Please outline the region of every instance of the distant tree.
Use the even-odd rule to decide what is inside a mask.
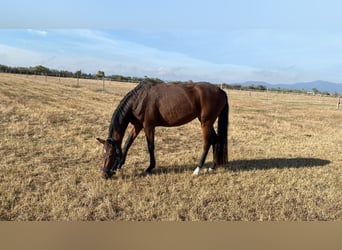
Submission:
[[[140,81],[140,78],[136,77],[132,77],[132,81],[131,79],[132,82],[136,82],[136,83]]]
[[[253,90],[251,91],[256,90],[256,88],[254,84],[250,85],[245,88],[248,90]]]
[[[74,74],[72,72],[64,70],[60,71],[61,76],[64,77],[73,77]]]
[[[105,77],[105,72],[100,70],[99,70],[96,75],[96,77],[101,79]]]
[[[113,81],[121,81],[122,76],[118,75],[112,75],[111,78]]]
[[[83,71],[79,70],[75,72],[74,75],[79,78],[82,74],[82,72]]]
[[[320,93],[320,91],[316,88],[312,88],[312,92],[316,95]]]
[[[238,90],[239,90],[243,87],[239,84],[231,84],[232,88]]]
[[[8,72],[8,69],[9,67],[5,65],[0,65],[0,72]]]
[[[33,72],[36,74],[41,75],[48,74],[50,71],[50,69],[45,67],[41,65],[40,65],[33,67]]]
[[[266,87],[262,85],[258,85],[257,87],[256,85],[256,89],[260,91],[265,91],[266,89]]]

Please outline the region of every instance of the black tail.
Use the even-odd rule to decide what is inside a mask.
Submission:
[[[229,108],[228,99],[225,100],[227,100],[225,105],[223,109],[219,115],[218,122],[218,134],[217,141],[215,145],[213,145],[214,163],[218,165],[224,165],[228,163],[228,141],[227,137],[228,133],[227,134],[229,119]]]

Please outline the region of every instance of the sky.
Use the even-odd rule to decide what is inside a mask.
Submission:
[[[196,1],[188,0],[158,1],[154,0],[134,1],[107,1],[103,0],[75,1],[24,1],[13,0],[2,3],[0,10],[0,64],[11,66],[28,66],[43,65],[53,69],[74,71],[81,70],[86,73],[95,73],[102,69],[106,75],[144,76],[157,77],[163,80],[188,80],[233,83],[249,81],[263,81],[271,83],[290,83],[320,80],[342,83],[342,33],[340,15],[342,2],[330,0],[320,1],[296,0],[280,1],[262,0],[256,1],[246,0],[234,1],[226,0]]]

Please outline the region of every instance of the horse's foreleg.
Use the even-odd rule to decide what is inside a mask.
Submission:
[[[147,144],[150,157],[150,164],[148,168],[144,171],[148,174],[150,174],[155,167],[156,163],[155,161],[154,148],[154,138],[155,128],[153,127],[149,127],[151,128],[145,128],[145,132],[146,136]]]
[[[125,163],[126,157],[129,149],[132,144],[142,129],[142,126],[138,125],[133,125],[133,126],[129,134],[124,146],[123,151],[122,158],[118,167],[118,169],[122,169],[121,168]]]

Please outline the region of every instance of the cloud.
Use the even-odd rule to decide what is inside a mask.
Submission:
[[[3,64],[11,66],[32,66],[32,64],[38,64],[43,60],[45,56],[42,54],[27,50],[19,48],[9,46],[0,44],[0,56],[1,60],[0,63]]]
[[[117,74],[131,76],[142,76],[157,77],[166,80],[188,80],[218,82],[240,82],[248,80],[256,80],[272,82],[287,82],[294,79],[289,77],[288,72],[265,70],[241,65],[223,64],[216,64],[191,58],[181,54],[160,51],[148,48],[150,55],[141,56],[148,51],[135,48],[129,51],[121,50],[119,54],[129,53],[128,58],[123,58],[122,55],[112,59],[106,59],[99,56],[80,55],[76,56],[65,54],[52,54],[36,52],[24,49],[17,48],[0,44],[0,52],[1,64],[13,66],[28,66],[43,65],[53,69],[75,71],[80,69],[84,72],[89,73],[94,73],[100,70],[104,70],[106,75]],[[133,59],[140,56],[140,60]]]
[[[48,32],[47,31],[39,30],[27,29],[28,32],[32,34],[38,35],[39,36],[44,37],[48,35]]]
[[[290,61],[288,66],[284,65],[279,66],[254,66],[244,65],[245,60],[241,60],[239,64],[209,61],[190,53],[182,52],[171,47],[166,46],[168,50],[142,44],[133,39],[118,39],[107,32],[87,30],[50,30],[46,32],[37,30],[26,30],[36,35],[44,37],[44,39],[37,39],[25,40],[25,43],[19,43],[11,45],[0,45],[0,63],[12,66],[34,66],[40,64],[54,69],[74,71],[79,70],[88,73],[95,73],[99,70],[104,70],[107,75],[116,74],[130,76],[143,76],[156,77],[166,80],[188,80],[232,83],[233,82],[242,82],[250,80],[264,81],[272,83],[288,83],[298,81],[308,81],[322,78],[323,71],[311,71],[297,65]],[[257,57],[253,53],[249,58]],[[336,79],[326,79],[334,81]],[[335,78],[340,77],[336,74]]]

